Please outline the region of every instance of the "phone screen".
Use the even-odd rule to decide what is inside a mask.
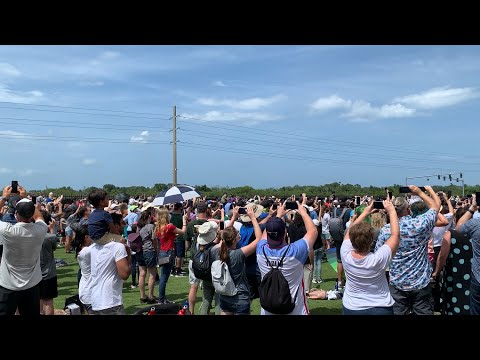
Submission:
[[[355,205],[358,206],[360,205],[361,198],[358,196],[356,196],[355,199]]]
[[[296,202],[292,201],[289,201],[285,203],[285,208],[288,210],[298,209],[298,206]]]
[[[11,185],[12,189],[11,192],[14,193],[18,193],[18,181],[12,181]]]
[[[410,193],[411,191],[409,187],[400,187],[399,190],[400,193]],[[419,187],[420,190],[424,192],[426,191],[426,188],[424,187]]]
[[[374,201],[374,209],[384,209],[383,202],[381,201]]]
[[[476,197],[477,205],[479,201],[480,203],[480,192],[476,192]]]
[[[393,192],[389,191],[388,194],[388,195],[391,200],[393,196]]]
[[[224,230],[224,221],[220,221],[220,230]]]
[[[31,196],[32,200],[33,203],[36,204],[37,198],[37,196]]]
[[[244,207],[240,207],[238,210],[238,214],[247,214],[246,208]]]

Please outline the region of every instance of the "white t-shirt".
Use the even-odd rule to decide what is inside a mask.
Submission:
[[[79,285],[79,298],[82,303],[90,305],[91,303],[91,256],[90,251],[93,244],[83,248],[79,253],[77,257],[78,262],[81,270],[81,279]]]
[[[303,238],[292,243],[283,261],[283,265],[279,268],[288,282],[292,299],[296,298],[294,310],[289,315],[308,315],[309,313],[305,294],[304,273],[304,264],[307,258],[309,251],[307,240]],[[272,265],[276,267],[281,258],[286,251],[288,244],[286,244],[280,248],[276,249],[270,249],[266,239],[261,239],[257,245],[256,252],[257,261],[261,274],[262,279],[271,269],[266,260],[262,249],[264,248],[267,256]],[[273,315],[273,314],[261,308],[261,315]]]
[[[40,220],[33,223],[26,223],[20,222],[14,225],[7,222],[0,221],[0,236],[3,236],[3,249],[2,260],[0,266],[0,286],[10,290],[17,291],[26,290],[35,286],[42,280],[40,257],[43,242],[48,229],[47,225],[44,221]]]
[[[370,253],[362,259],[354,258],[352,254],[353,248],[350,239],[345,239],[342,244],[340,252],[346,278],[346,283],[343,298],[343,306],[350,310],[363,310],[375,307],[388,307],[393,305],[394,301],[390,293],[385,271],[389,264],[392,258],[391,249],[388,245],[383,245],[374,253]]]
[[[97,311],[111,308],[123,304],[122,294],[123,280],[118,274],[116,266],[116,262],[128,256],[124,245],[120,243],[112,241],[104,245],[94,244],[90,247],[91,265],[91,300],[92,310]]]
[[[453,222],[453,214],[449,213],[448,213],[444,215],[448,221],[448,225],[441,227],[435,227],[432,231],[433,247],[438,247],[442,245],[442,240],[445,234],[450,228]]]
[[[322,233],[329,233],[329,225],[330,215],[329,213],[325,213],[322,218]]]
[[[242,223],[241,223],[237,221],[235,221],[233,225],[234,228],[238,231],[240,231],[241,226],[242,228]],[[227,220],[224,222],[224,226],[225,228],[228,227],[231,221],[232,220]]]

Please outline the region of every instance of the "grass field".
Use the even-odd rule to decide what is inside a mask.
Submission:
[[[54,301],[55,309],[63,309],[66,298],[78,293],[77,280],[78,263],[73,254],[66,254],[63,248],[59,247],[55,252],[55,258],[60,259],[64,259],[68,264],[68,266],[57,268],[59,296]],[[168,299],[177,303],[182,303],[188,299],[189,286],[188,277],[170,277],[167,284],[166,292]],[[309,309],[312,315],[341,315],[342,300],[308,300]],[[140,304],[139,288],[131,289],[131,277],[124,283],[123,294],[124,306],[127,314],[132,314],[137,310],[149,305],[147,304]],[[322,277],[324,281],[322,284],[313,284],[314,287],[329,290],[333,289],[336,278],[336,273],[328,263],[322,263]],[[256,315],[260,314],[260,307],[259,300],[255,299],[252,304],[252,314]],[[202,289],[198,290],[195,312],[198,314],[202,300]],[[156,283],[154,295],[158,296],[158,283]]]

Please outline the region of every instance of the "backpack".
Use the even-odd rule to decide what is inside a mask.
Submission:
[[[212,243],[203,246],[203,250],[198,249],[192,259],[192,267],[194,274],[197,279],[211,281],[212,279],[211,269],[210,250],[213,244]]]
[[[343,208],[343,210],[340,216],[336,217],[338,208],[334,208],[331,212],[333,216],[330,220],[329,223],[329,227],[330,233],[334,241],[343,241],[344,233],[346,227],[343,221],[343,219],[344,215],[347,210],[351,211],[350,210],[349,208]]]
[[[289,314],[294,310],[298,292],[298,288],[294,299],[292,299],[288,282],[279,268],[283,263],[284,258],[288,251],[290,244],[289,244],[281,259],[276,267],[273,267],[265,252],[264,247],[262,249],[264,255],[268,266],[270,266],[270,271],[263,277],[259,286],[259,295],[261,307],[268,312],[275,314]]]
[[[139,232],[135,232],[128,235],[128,240],[130,247],[131,251],[138,252],[142,251],[143,246],[143,242]]]
[[[220,295],[232,296],[236,295],[238,291],[236,286],[230,274],[228,264],[220,260],[216,260],[212,262],[211,270],[212,282],[216,292]]]

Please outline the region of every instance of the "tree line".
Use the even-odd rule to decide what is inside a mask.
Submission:
[[[256,195],[265,196],[273,196],[284,198],[294,195],[299,196],[304,192],[310,197],[316,197],[323,198],[335,194],[337,198],[368,195],[379,196],[381,197],[385,195],[385,187],[392,191],[394,196],[399,196],[398,190],[402,185],[397,184],[381,187],[370,186],[366,187],[358,184],[342,184],[341,181],[322,185],[299,185],[276,188],[256,189],[250,186],[232,187],[210,187],[206,185],[197,185],[193,187],[202,195],[210,199],[221,197],[225,193],[250,198]],[[103,185],[103,189],[112,197],[121,194],[126,194],[132,196],[136,196],[145,197],[158,195],[161,191],[170,188],[171,184],[158,183],[151,187],[137,186],[118,187],[112,184],[107,184]],[[53,192],[57,196],[62,194],[69,197],[85,197],[96,187],[89,187],[82,190],[76,190],[68,186],[69,187],[52,188],[48,188],[44,190],[31,190],[32,194],[46,194]],[[452,195],[462,196],[462,187],[454,185],[434,185],[433,188],[437,191],[442,191],[446,192],[451,191]],[[471,194],[480,190],[480,185],[465,185],[465,195]],[[419,186],[425,185],[418,183]]]

